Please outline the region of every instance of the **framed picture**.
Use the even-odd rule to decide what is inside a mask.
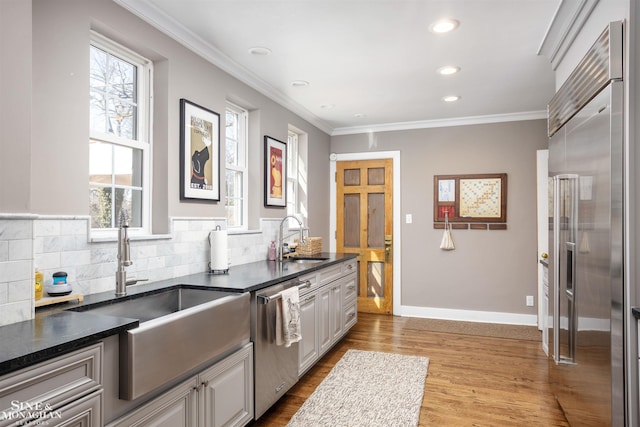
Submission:
[[[454,175],[444,175],[434,176],[434,222],[442,222],[446,218],[451,222],[460,222],[507,223],[507,173],[498,173],[496,174]]]
[[[264,137],[265,177],[265,197],[264,202],[265,206],[286,207],[287,165],[287,145],[283,142],[267,136]]]
[[[184,99],[180,99],[180,198],[184,200],[193,199],[211,201],[220,201],[219,163],[220,159],[220,118],[219,114]]]

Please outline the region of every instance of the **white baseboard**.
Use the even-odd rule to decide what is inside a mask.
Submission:
[[[399,312],[394,311],[394,315],[409,317],[416,317],[449,320],[490,323],[537,326],[537,315],[522,314],[516,313],[495,312],[463,310],[425,307],[407,306],[401,305]]]

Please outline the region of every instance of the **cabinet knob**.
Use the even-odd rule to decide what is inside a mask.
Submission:
[[[548,258],[548,254],[546,252],[542,252],[540,256],[541,256],[541,258],[546,260]]]

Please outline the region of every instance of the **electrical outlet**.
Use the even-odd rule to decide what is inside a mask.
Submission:
[[[534,296],[528,295],[530,296],[526,296],[526,305],[531,307],[534,306]]]
[[[412,214],[406,214],[406,224],[411,224],[412,222]]]

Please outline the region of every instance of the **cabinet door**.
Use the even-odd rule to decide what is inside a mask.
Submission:
[[[330,308],[331,294],[331,288],[327,286],[318,290],[318,302],[319,306],[318,319],[318,325],[317,330],[319,341],[320,354],[322,354],[330,348],[332,343],[331,323],[331,312]]]
[[[330,305],[330,312],[331,318],[330,322],[331,332],[331,341],[334,342],[342,336],[343,328],[343,309],[342,286],[342,281],[339,281],[331,286]]]
[[[319,306],[317,302],[317,292],[312,292],[301,297],[300,308],[301,333],[302,337],[299,343],[299,363],[298,374],[301,375],[311,366],[315,363],[319,355],[319,341],[317,331],[317,320],[319,313]]]
[[[203,372],[200,376],[201,384],[199,402],[199,409],[200,425],[209,427],[234,426],[246,425],[253,417],[253,346],[251,342],[242,349]]]
[[[111,423],[108,427],[184,427],[196,425],[197,419],[197,404],[195,399],[196,395],[195,391],[197,382],[194,376],[191,379],[179,385],[157,398]]]
[[[25,424],[17,423],[14,425],[36,426],[40,426],[44,425],[48,426],[65,427],[102,427],[103,423],[102,414],[102,390],[99,390],[59,408],[46,413],[48,418],[38,419],[34,419],[32,423]]]

